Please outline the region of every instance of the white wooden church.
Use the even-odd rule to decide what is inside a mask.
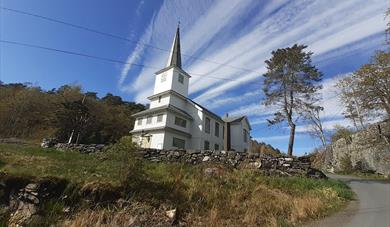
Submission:
[[[182,149],[205,150],[232,150],[240,152],[246,152],[250,150],[250,133],[251,127],[246,116],[227,117],[222,118],[188,98],[189,79],[192,77],[182,69],[181,59],[179,26],[178,26],[166,67],[156,72],[154,90],[154,94],[148,98],[150,101],[150,108],[144,111],[139,112],[133,115],[136,119],[134,128],[131,132],[132,136],[134,142],[145,148],[164,149]]]

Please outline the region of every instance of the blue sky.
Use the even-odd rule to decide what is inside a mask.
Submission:
[[[376,50],[384,48],[384,33],[385,27],[384,10],[390,6],[387,0],[326,0],[273,1],[243,0],[216,1],[204,0],[138,1],[84,0],[42,0],[38,1],[18,0],[1,0],[2,7],[17,9],[79,25],[123,37],[160,48],[161,50],[113,38],[5,10],[0,10],[0,39],[20,42],[76,52],[161,68],[166,64],[168,52],[164,51],[170,48],[178,19],[181,24],[181,35],[184,69],[192,75],[190,87],[190,97],[222,116],[227,112],[231,115],[248,114],[253,130],[251,136],[286,151],[289,131],[286,124],[269,128],[265,121],[272,113],[273,108],[262,106],[261,76],[265,71],[264,61],[271,56],[271,51],[298,43],[309,45],[308,50],[313,51],[313,62],[324,74],[323,105],[325,109],[323,116],[325,128],[330,129],[336,124],[351,125],[341,115],[343,109],[338,100],[334,85],[337,80],[368,62]],[[17,82],[31,82],[48,90],[66,84],[74,84],[81,85],[85,91],[97,91],[100,97],[110,92],[129,100],[146,103],[146,97],[152,94],[155,69],[145,68],[107,62],[78,56],[0,43],[0,79],[6,83]],[[295,148],[295,154],[302,154],[320,145],[319,141],[306,134],[307,126],[303,123],[298,126]],[[185,55],[195,56],[208,61],[196,60]],[[223,81],[214,77],[229,79]]]

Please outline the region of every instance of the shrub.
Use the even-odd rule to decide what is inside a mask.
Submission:
[[[340,167],[343,172],[350,173],[354,170],[353,169],[351,158],[348,154],[344,155],[340,160]]]
[[[351,141],[351,136],[353,132],[347,128],[346,128],[342,126],[336,125],[335,127],[335,131],[331,138],[332,142],[335,142],[339,140],[340,139],[344,138],[348,145]]]
[[[120,181],[121,185],[127,190],[139,183],[144,178],[144,174],[143,161],[139,158],[137,158],[135,153],[136,147],[132,140],[131,136],[123,136],[119,142],[113,145],[108,153],[108,158],[113,158],[113,157],[117,158],[120,163],[119,173]]]

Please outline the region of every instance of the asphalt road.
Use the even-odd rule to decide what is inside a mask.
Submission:
[[[390,227],[390,181],[370,180],[347,176],[333,175],[327,175],[334,179],[338,179],[346,182],[357,195],[357,200],[350,203],[346,209],[332,216],[309,224],[308,226],[317,227],[367,227]]]

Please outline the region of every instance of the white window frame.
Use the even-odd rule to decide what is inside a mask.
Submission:
[[[142,125],[143,118],[139,118],[138,120],[137,118],[137,125],[140,125],[138,126]]]
[[[146,122],[146,124],[152,124],[153,120],[153,116],[148,116]]]
[[[204,142],[204,150],[210,150],[210,142],[206,140]],[[207,143],[207,147],[206,145]]]
[[[172,142],[172,146],[180,149],[185,149],[185,142],[187,142],[183,139],[177,138],[178,137],[173,137]],[[182,146],[176,146],[179,144],[175,143],[175,139],[177,143],[178,142],[182,143]]]
[[[163,121],[163,117],[164,115],[163,114],[159,114],[158,116],[157,114],[157,122],[162,122]]]
[[[219,137],[220,133],[219,132],[220,128],[220,124],[217,122],[215,122],[215,130],[214,135],[217,137]]]
[[[167,78],[167,75],[166,74],[162,74],[161,77],[161,82],[165,82]]]
[[[175,119],[174,124],[181,127],[186,128],[187,122],[185,119],[175,116]]]
[[[182,84],[184,84],[184,76],[182,74],[178,74],[178,82]]]
[[[205,120],[205,133],[206,133],[210,134],[211,128],[211,119],[208,117],[206,117]]]

